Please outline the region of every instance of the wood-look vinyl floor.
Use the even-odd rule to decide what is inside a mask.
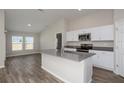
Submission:
[[[0,69],[0,83],[62,83],[62,81],[56,78],[47,72],[42,69],[41,68],[41,55],[39,54],[34,54],[30,55],[27,55],[23,56],[13,57],[7,58],[5,65],[5,68],[4,69]],[[110,71],[109,71],[102,69],[94,67],[93,70],[93,82],[98,83],[124,83],[124,78],[121,77],[116,75]]]
[[[93,81],[96,83],[124,83],[124,77],[122,77],[118,75],[117,75],[111,71],[110,71],[103,69],[95,67],[93,67]]]
[[[41,55],[39,54],[33,54],[31,55],[27,55],[23,56],[13,57],[7,58],[6,63],[5,69],[2,69],[0,72],[0,82],[5,83],[56,83],[63,82],[61,81],[50,74],[42,69],[41,68]]]

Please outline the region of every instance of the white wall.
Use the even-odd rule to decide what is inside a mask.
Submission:
[[[4,27],[4,10],[0,10],[0,68],[3,68],[4,67],[5,57],[5,40]]]
[[[102,9],[104,10],[99,9],[101,10],[97,10],[97,11],[90,14],[85,15],[87,16],[81,16],[83,17],[76,18],[72,20],[69,20],[67,24],[68,24],[68,31],[79,29],[89,28],[94,27],[100,26],[113,24],[113,10],[107,10],[109,9],[106,10]]]
[[[26,32],[20,32],[8,31],[6,34],[6,39],[7,37],[6,42],[6,47],[7,51],[6,49],[7,53],[6,55],[9,57],[10,56],[22,55],[35,53],[39,53],[40,51],[40,34],[38,33],[28,32],[30,33]],[[11,44],[12,40],[12,37],[13,35],[18,36],[33,36],[34,38],[34,50],[30,50],[16,51],[12,51],[12,42]]]
[[[41,36],[40,40],[41,44],[41,49],[56,49],[57,44],[56,35],[58,33],[63,33],[63,39],[62,43],[63,41],[62,45],[64,46],[65,40],[65,30],[66,32],[65,20],[63,19],[56,22],[56,23],[51,25],[48,27],[47,28],[47,29],[41,32]]]

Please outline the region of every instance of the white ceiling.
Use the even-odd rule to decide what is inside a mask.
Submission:
[[[84,10],[80,11],[75,9],[46,9],[48,10],[44,9],[43,11],[39,11],[38,9],[9,9],[5,10],[5,27],[7,31],[20,31],[37,32],[42,31],[44,29],[49,25],[53,23],[58,20],[62,19],[63,18],[68,19],[72,19],[76,17],[82,16],[95,11],[96,10]],[[26,25],[31,24],[33,25],[30,27]]]

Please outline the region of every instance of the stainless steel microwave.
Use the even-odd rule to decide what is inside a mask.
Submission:
[[[91,41],[91,33],[87,33],[85,34],[81,34],[78,36],[78,40],[81,41]]]

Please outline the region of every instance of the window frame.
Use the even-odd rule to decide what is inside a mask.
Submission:
[[[12,41],[11,42],[11,46],[12,46],[11,50],[15,52],[16,51],[23,51],[23,43],[24,39],[23,36],[19,35],[13,35],[11,39]],[[13,50],[13,37],[22,37],[22,49],[20,50]],[[18,44],[17,42],[16,44]]]
[[[32,36],[24,36],[24,50],[34,50],[34,37]],[[27,37],[31,37],[33,39],[33,43],[26,43],[26,39]],[[33,48],[32,46],[32,49],[26,49],[26,44],[32,44]]]
[[[12,35],[11,38],[12,42],[11,40],[11,50],[12,52],[21,51],[25,51],[34,50],[34,36],[28,36],[16,35]],[[22,37],[22,49],[20,50],[13,50],[13,37]],[[33,39],[33,43],[26,43],[26,39],[27,37],[31,37]],[[32,44],[33,48],[32,46],[32,49],[26,49],[26,44]]]

